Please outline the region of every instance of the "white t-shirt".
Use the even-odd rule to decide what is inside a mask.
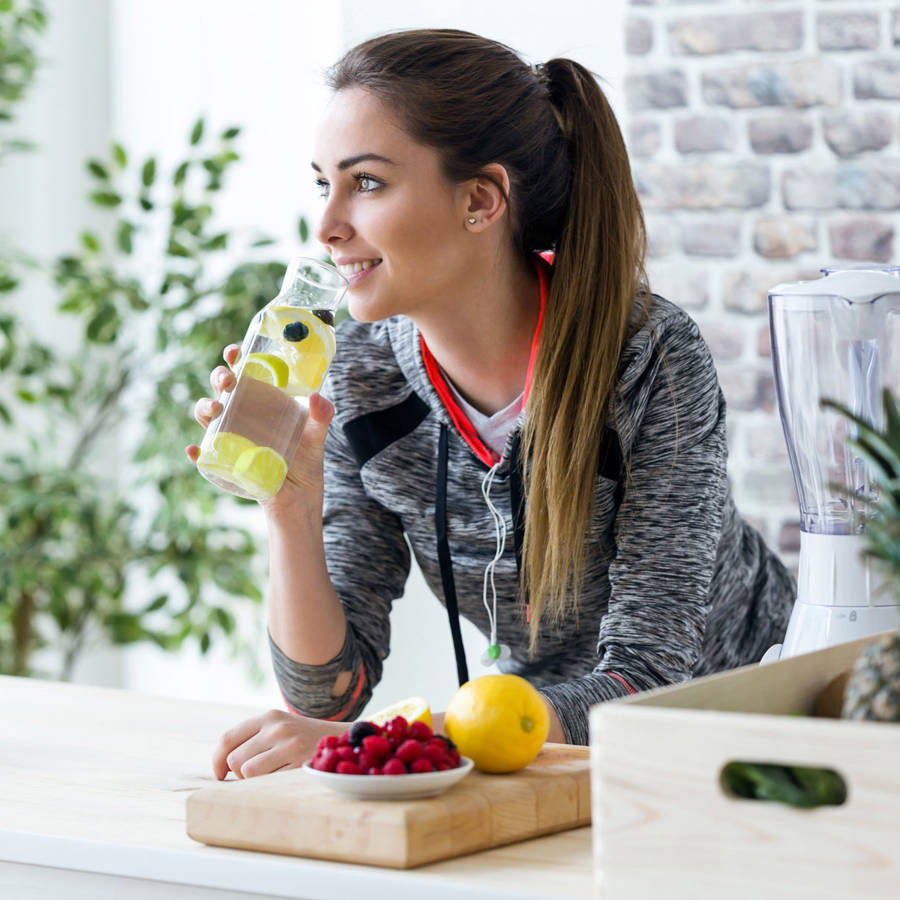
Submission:
[[[503,455],[507,437],[518,417],[523,405],[524,391],[506,407],[490,416],[485,415],[465,400],[445,373],[445,379],[456,401],[478,434],[483,443],[499,456]]]

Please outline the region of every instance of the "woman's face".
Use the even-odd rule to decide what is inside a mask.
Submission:
[[[443,174],[437,152],[413,139],[401,129],[390,107],[362,88],[349,88],[334,94],[316,138],[313,173],[322,191],[324,206],[317,238],[327,247],[336,266],[351,279],[348,299],[350,314],[360,321],[373,321],[399,314],[412,316],[453,300],[465,274],[472,251],[471,237],[465,227],[467,195],[465,186],[451,183]]]

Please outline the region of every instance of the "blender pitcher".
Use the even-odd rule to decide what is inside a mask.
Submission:
[[[855,426],[837,412],[820,407],[821,399],[834,400],[878,428],[883,427],[881,393],[885,386],[900,396],[900,266],[823,269],[819,280],[777,285],[767,295],[778,404],[800,508],[801,536],[797,597],[780,655],[785,658],[900,626],[900,610],[887,589],[876,562],[862,554],[867,544],[864,500],[875,495],[869,468],[848,443],[855,435]],[[778,657],[775,647],[764,659]]]

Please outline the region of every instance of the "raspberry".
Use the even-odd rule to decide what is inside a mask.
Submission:
[[[344,745],[349,743],[349,730],[343,732],[339,737],[339,744]]]
[[[327,735],[319,740],[317,746],[317,750],[322,750],[328,748],[336,748],[339,744],[339,739],[337,735]]]
[[[410,766],[410,773],[423,773],[432,772],[434,768],[431,762],[425,756],[421,756],[413,761]]]
[[[422,748],[418,741],[412,739],[408,739],[398,746],[395,752],[395,757],[403,762],[408,764],[422,755]]]
[[[408,737],[418,740],[424,741],[430,739],[433,733],[430,727],[422,721],[415,721],[409,726],[408,733]]]
[[[408,773],[406,765],[399,759],[395,758],[391,758],[386,762],[382,768],[384,775],[403,775]]]
[[[448,750],[455,750],[456,746],[450,738],[444,735],[440,734],[435,734],[434,738],[439,740],[443,742]]]
[[[458,767],[461,761],[461,757],[458,751],[454,748],[448,754],[451,762],[452,762],[454,767]]]
[[[335,752],[341,761],[354,761],[354,748],[348,744],[343,744],[335,749]]]
[[[442,761],[437,763],[435,767],[437,771],[445,771],[450,769],[457,768],[454,766],[448,761],[446,762]]]
[[[364,773],[368,771],[368,769],[374,765],[375,761],[372,756],[363,750],[361,750],[356,757],[355,762],[359,769]]]
[[[366,752],[376,758],[381,759],[387,756],[391,751],[391,743],[386,737],[379,735],[374,735],[363,738],[363,746]]]
[[[401,716],[397,716],[386,724],[385,731],[388,736],[397,740],[402,741],[406,739],[408,732],[408,724],[406,719]]]
[[[430,741],[424,747],[423,755],[431,761],[435,765],[441,762],[446,762],[450,765],[451,761],[448,752],[445,746],[442,742],[434,741]]]
[[[354,723],[349,732],[349,742],[354,746],[359,746],[367,736],[378,734],[377,726],[370,722],[362,721]]]
[[[366,774],[371,776],[380,775],[384,775],[383,769],[380,767],[374,766],[369,768]]]
[[[347,761],[342,761],[337,764],[336,771],[338,774],[353,775],[358,775],[362,773],[359,768],[355,763]]]
[[[340,759],[334,748],[326,748],[317,754],[312,763],[312,767],[320,771],[334,772]]]

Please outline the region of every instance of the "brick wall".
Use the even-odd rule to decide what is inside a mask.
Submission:
[[[799,537],[798,512],[774,395],[766,312],[766,290],[780,281],[812,278],[824,264],[897,261],[900,200],[900,4],[895,0],[705,0],[630,0],[625,33],[627,64],[625,130],[650,233],[650,277],[653,288],[686,308],[698,323],[713,352],[729,409],[730,472],[738,505],[788,564],[795,564]]]

